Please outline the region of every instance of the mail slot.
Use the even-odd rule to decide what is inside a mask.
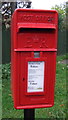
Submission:
[[[11,84],[13,99],[14,103],[14,107],[17,109],[40,108],[48,107],[52,107],[54,104],[54,90],[55,86],[56,68],[56,61],[57,43],[58,25],[58,15],[56,11],[54,10],[44,10],[26,9],[19,9],[15,10],[12,17],[11,28]]]

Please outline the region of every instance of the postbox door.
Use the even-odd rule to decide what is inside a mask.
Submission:
[[[55,67],[54,62],[55,64],[55,59],[56,53],[49,52],[51,53],[46,52],[42,52],[42,57],[40,58],[33,58],[33,52],[26,52],[26,56],[25,57],[25,52],[21,52],[21,54],[19,51],[19,57],[18,59],[20,62],[18,73],[20,75],[18,76],[19,82],[19,97],[20,95],[19,99],[20,105],[24,105],[28,104],[26,105],[37,104],[44,104],[48,103],[47,104],[53,101],[52,98],[54,95],[53,90],[54,92],[54,84],[55,74],[54,76],[55,71]],[[38,81],[40,80],[41,83],[42,81],[43,86],[41,91],[39,90],[37,90],[36,85],[34,86],[33,84],[32,87],[34,87],[34,88],[30,90],[31,89],[28,89],[28,85],[31,81],[29,83],[30,78],[29,80],[28,77],[33,77],[33,76],[34,74],[34,77],[34,78],[31,79],[34,80],[32,83],[36,83],[37,82],[38,85],[37,79],[35,82],[35,76],[36,77],[38,77],[39,79],[38,79]],[[33,74],[33,75],[30,75],[29,72],[30,68],[28,67],[30,67],[29,63],[31,63],[31,66],[33,62],[35,66],[36,65],[39,63],[40,65],[40,67],[38,64],[37,68],[39,66],[39,70],[41,67],[42,69],[42,73],[40,74],[41,76],[43,72],[43,75],[45,76],[40,77],[40,79],[39,76],[39,73],[36,74],[35,75],[33,71]],[[35,69],[33,69],[32,70],[36,72],[39,72]],[[30,88],[32,86],[30,85],[29,85]],[[36,88],[36,92],[34,89]],[[47,57],[44,57],[45,56]],[[34,63],[35,62],[37,63]],[[44,80],[41,80],[42,79]]]

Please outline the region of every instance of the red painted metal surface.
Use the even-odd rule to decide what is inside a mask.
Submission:
[[[55,85],[56,69],[56,59],[57,43],[58,25],[58,13],[54,10],[42,10],[24,9],[16,9],[12,17],[11,30],[11,82],[12,92],[13,96],[14,106],[16,109],[39,108],[48,107],[52,107],[54,104],[54,89]],[[27,92],[28,87],[27,82],[28,84],[28,62],[31,62],[29,61],[36,62],[44,62],[44,90],[41,92]],[[35,51],[39,52],[40,57],[36,58],[34,56],[34,52],[37,52]]]

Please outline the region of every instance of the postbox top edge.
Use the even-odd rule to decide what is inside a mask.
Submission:
[[[32,11],[39,12],[54,12],[58,14],[58,11],[56,10],[51,10],[39,9],[28,9],[18,8],[16,9],[15,9],[14,13],[12,14],[14,14],[20,11],[31,11],[34,12]]]

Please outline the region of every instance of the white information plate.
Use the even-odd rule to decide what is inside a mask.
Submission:
[[[34,61],[35,62],[30,61],[32,62],[28,62],[28,81],[27,92],[43,92],[44,90],[44,61],[36,61],[38,62]]]

